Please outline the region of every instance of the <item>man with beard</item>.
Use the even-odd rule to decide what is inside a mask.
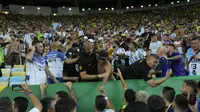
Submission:
[[[182,86],[181,91],[184,96],[188,98],[189,98],[190,94],[196,94],[197,92],[197,82],[193,80],[185,80]],[[198,105],[197,101],[196,104],[194,106],[190,105],[189,104],[189,108],[187,112],[198,112],[197,109],[197,103]]]

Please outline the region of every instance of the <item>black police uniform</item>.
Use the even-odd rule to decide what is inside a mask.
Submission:
[[[87,74],[92,75],[97,75],[98,73],[98,66],[97,68],[98,61],[96,57],[96,52],[92,52],[94,53],[91,55],[86,54],[83,50],[80,54],[79,67],[79,71],[80,73],[84,71],[86,71]],[[98,79],[94,79],[96,80],[89,80],[92,81],[98,81]],[[81,77],[80,78],[81,80]]]
[[[79,72],[78,67],[78,62],[74,62],[76,63],[70,64],[64,63],[64,67],[63,71],[65,76],[70,77],[78,77],[79,75],[77,74],[79,74],[78,70]],[[66,54],[66,57],[72,59],[79,57],[79,53],[80,55],[79,50],[78,48],[76,49],[73,47],[69,49]]]
[[[136,62],[126,68],[122,70],[122,74],[125,80],[126,79],[144,79],[145,82],[151,80],[152,78],[150,74],[149,73],[151,69],[147,64],[146,61],[146,59],[141,60],[137,61]]]

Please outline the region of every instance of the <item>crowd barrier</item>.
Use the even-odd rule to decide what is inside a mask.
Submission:
[[[73,87],[78,101],[78,112],[94,112],[95,108],[94,107],[95,97],[100,94],[97,89],[101,83],[102,82],[80,82],[78,83],[73,83]],[[143,80],[128,80],[126,81],[129,88],[130,88],[136,91],[141,90],[147,91],[150,95],[154,94],[161,95],[163,86],[168,86],[172,87],[176,90],[176,94],[178,94],[182,92],[180,90],[181,88],[184,80],[190,80],[188,79],[197,80],[197,82],[200,78],[200,76],[189,76],[187,77],[176,77],[170,78],[162,84],[156,88],[152,88],[146,84]],[[120,81],[108,81],[104,87],[106,91],[108,97],[112,102],[117,110],[118,110],[122,107],[123,103],[123,90],[122,85]],[[63,90],[69,92],[67,87],[66,89],[65,84],[51,84],[53,85],[48,85],[46,92],[47,96],[55,96],[55,92]],[[0,93],[0,97],[4,96],[8,96],[12,101],[15,97],[19,96],[23,96],[28,97],[22,93],[17,92],[13,91],[11,87],[7,87],[1,92]],[[39,98],[41,98],[40,95],[40,87],[37,85],[33,86],[29,86],[34,94]],[[30,102],[29,104],[29,108],[30,110],[33,106]]]

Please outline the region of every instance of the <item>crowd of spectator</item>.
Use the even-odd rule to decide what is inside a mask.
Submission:
[[[0,67],[4,69],[6,64],[12,66],[22,64],[27,66],[26,78],[27,84],[23,85],[24,93],[28,95],[35,107],[30,112],[50,111],[55,112],[75,112],[78,108],[78,104],[72,86],[72,82],[97,81],[103,81],[98,89],[102,95],[97,96],[95,100],[95,106],[96,112],[110,112],[117,111],[108,98],[104,90],[104,86],[107,80],[121,80],[124,88],[124,92],[125,106],[119,111],[126,112],[186,112],[198,112],[200,102],[197,100],[195,104],[190,104],[189,95],[200,93],[199,88],[200,83],[190,80],[184,81],[181,91],[182,95],[175,95],[175,90],[170,87],[164,87],[162,93],[162,97],[155,95],[150,96],[147,92],[143,91],[136,92],[128,88],[124,79],[142,79],[150,86],[154,88],[158,86],[171,77],[188,76],[200,75],[200,26],[199,15],[200,5],[195,5],[137,12],[102,14],[91,14],[79,16],[40,16],[23,15],[1,14],[0,19]],[[15,98],[13,105],[8,98],[2,97],[0,100],[0,109],[5,112],[25,112],[28,105],[27,99],[20,97]],[[65,83],[70,90],[71,97],[66,93],[62,91],[57,92],[55,98],[45,97],[44,91],[46,83],[50,84],[59,83]],[[40,102],[31,91],[27,85],[36,85],[40,84],[43,98]]]

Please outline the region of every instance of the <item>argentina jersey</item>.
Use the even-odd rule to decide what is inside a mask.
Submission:
[[[46,82],[46,75],[45,71],[46,63],[45,58],[40,55],[36,54],[33,55],[33,60],[31,62],[27,62],[28,69],[26,74],[27,78],[26,77],[27,81],[27,84],[30,85],[45,84]]]
[[[129,65],[133,64],[134,62],[140,60],[139,56],[136,56],[138,55],[134,52],[130,51],[126,51],[125,55],[129,57]]]
[[[57,78],[62,78],[63,64],[63,63],[67,58],[64,53],[53,50],[49,52],[48,52],[45,57],[45,59],[48,65],[50,72]]]
[[[192,49],[193,48],[189,48],[187,52],[187,56],[188,62],[190,61],[189,66],[189,70],[190,74],[189,72],[190,77],[192,75],[200,75],[200,60],[194,59],[193,57],[195,54]],[[200,55],[200,52],[197,54]],[[193,58],[192,60],[190,59]]]

